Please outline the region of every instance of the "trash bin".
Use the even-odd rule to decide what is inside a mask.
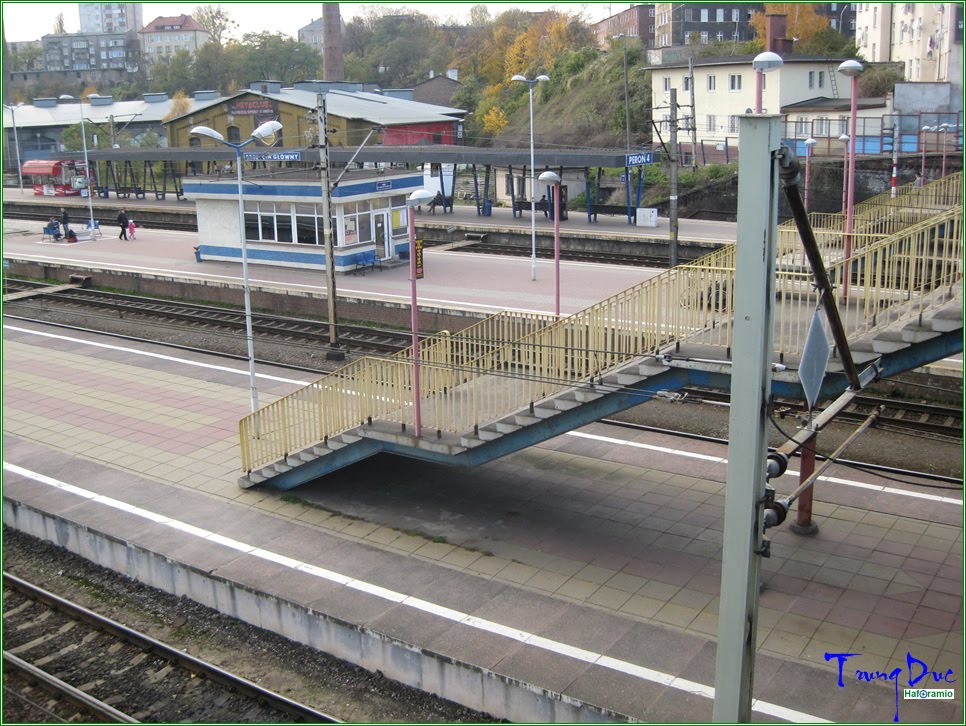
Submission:
[[[657,227],[657,208],[637,208],[636,213],[636,222],[637,226],[646,227]]]
[[[488,200],[483,200],[482,211],[482,216],[492,216],[492,201],[487,199]]]
[[[99,192],[99,196],[102,198],[109,198],[109,186],[102,186],[98,188]]]

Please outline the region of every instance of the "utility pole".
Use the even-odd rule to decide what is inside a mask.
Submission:
[[[335,269],[334,247],[330,208],[330,196],[331,192],[329,172],[330,164],[329,145],[327,135],[327,109],[325,93],[318,93],[318,124],[320,159],[322,166],[321,176],[323,225],[325,265],[326,295],[328,311],[330,349],[326,357],[330,360],[344,360],[345,356],[339,345],[337,327]]]
[[[630,134],[631,136],[630,121],[629,92],[628,73],[628,60],[627,43],[628,39],[625,35],[623,39],[624,83],[625,119],[625,130],[626,150],[629,154],[631,149],[630,142]]]
[[[715,674],[714,722],[750,722],[755,659],[761,558],[770,552],[764,537],[764,508],[766,489],[768,403],[771,390],[771,353],[772,349],[777,226],[778,166],[776,153],[782,141],[778,116],[745,115],[740,119],[739,148],[738,222],[734,287],[734,332],[730,424],[722,554],[718,639]]]
[[[678,129],[677,118],[677,102],[676,89],[672,88],[670,92],[670,183],[669,210],[670,228],[669,251],[669,267],[674,268],[678,263],[678,164],[677,133]]]

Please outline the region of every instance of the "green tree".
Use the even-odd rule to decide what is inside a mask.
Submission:
[[[163,92],[171,96],[179,91],[194,90],[194,60],[189,52],[183,49],[178,51],[172,56],[167,56],[159,60],[152,66],[149,87],[153,92]]]
[[[291,83],[297,80],[316,77],[320,74],[322,59],[318,52],[283,34],[266,32],[244,34],[240,48],[241,54],[241,66],[244,70],[247,82],[265,79],[279,80],[283,83]]]
[[[904,80],[904,75],[899,66],[892,64],[867,64],[865,70],[858,76],[859,84],[859,98],[875,98],[884,97],[888,93],[893,92],[896,84]]]
[[[232,20],[226,9],[219,5],[207,5],[196,7],[192,17],[208,34],[210,42],[220,45],[225,42],[227,33],[238,26],[237,22]]]
[[[75,150],[79,150],[83,149],[82,140],[81,125],[79,121],[78,123],[64,129],[61,135],[61,143],[65,150],[71,151]],[[95,125],[91,123],[84,123],[84,129],[86,132],[88,150],[104,148],[109,148],[110,144],[109,134],[97,133],[97,129]]]
[[[809,40],[796,44],[796,52],[808,55],[822,56],[830,58],[843,57],[856,57],[859,53],[854,41],[833,28],[828,27],[821,30]]]

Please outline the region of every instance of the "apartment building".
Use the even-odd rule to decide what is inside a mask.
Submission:
[[[140,61],[140,52],[137,34],[134,30],[115,32],[69,33],[44,35],[41,39],[44,67],[45,71],[59,71],[72,70],[77,71],[111,69],[125,70],[131,72],[136,71]]]
[[[633,6],[621,12],[606,18],[591,26],[598,47],[604,49],[608,48],[612,39],[621,34],[629,38],[639,39],[646,50],[654,46],[656,6],[652,4],[642,4]]]
[[[208,42],[209,34],[189,15],[163,17],[156,18],[139,31],[140,40],[144,61],[149,66],[182,50],[195,54],[199,48]]]
[[[959,3],[858,3],[856,15],[856,43],[863,56],[871,62],[897,62],[903,64],[905,79],[912,82],[950,82],[962,88],[962,75],[963,4]]]
[[[142,3],[78,3],[81,33],[112,33],[116,32],[137,31],[142,27],[143,21]]]
[[[655,48],[696,44],[706,44],[716,41],[733,41],[744,42],[754,38],[755,32],[749,22],[752,12],[764,12],[764,3],[659,3],[654,6],[656,15],[655,20]]]

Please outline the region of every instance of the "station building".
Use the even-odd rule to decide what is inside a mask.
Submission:
[[[368,93],[358,84],[305,81],[285,89],[276,81],[260,81],[234,96],[217,99],[165,124],[170,147],[220,146],[217,142],[191,135],[191,129],[200,125],[217,130],[230,143],[245,143],[257,127],[269,120],[280,121],[283,130],[266,144],[255,140],[245,151],[279,152],[277,161],[243,163],[244,224],[249,262],[314,269],[325,268],[323,190],[320,170],[306,167],[300,150],[318,145],[318,123],[315,115],[321,93],[325,94],[330,145],[340,147],[378,146],[453,145],[461,136],[463,110],[415,102],[385,93]],[[390,261],[408,255],[406,196],[425,184],[423,169],[374,164],[367,168],[349,171],[335,184],[339,171],[330,169],[330,206],[336,272],[346,272],[373,261]],[[196,203],[200,243],[196,254],[199,260],[240,260],[241,252],[236,172],[227,170],[218,178],[185,178],[184,195]]]

